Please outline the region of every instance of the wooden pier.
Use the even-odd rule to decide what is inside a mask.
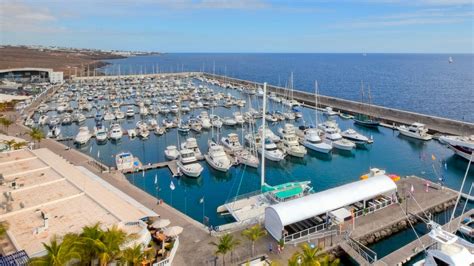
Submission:
[[[373,265],[381,266],[390,265],[400,265],[406,262],[419,253],[428,248],[433,246],[436,242],[427,234],[418,239],[416,239],[410,243],[391,253],[377,261]],[[474,209],[471,209],[463,215],[456,218],[442,226],[443,229],[452,233],[454,233],[457,229],[457,227],[461,220],[469,216],[474,213]],[[470,251],[473,252],[473,250]]]
[[[143,166],[139,168],[123,170],[122,173],[125,174],[130,174],[136,172],[146,171],[161,168],[167,167],[169,169],[173,176],[179,176],[179,173],[177,165],[177,160],[172,160],[174,161],[168,161],[150,164],[143,165]]]

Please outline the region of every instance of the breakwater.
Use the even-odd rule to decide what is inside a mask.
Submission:
[[[465,122],[461,121],[416,113],[397,109],[374,105],[321,95],[318,95],[319,105],[321,107],[331,106],[334,110],[349,114],[361,114],[370,115],[379,118],[384,124],[393,125],[403,124],[407,125],[417,122],[425,124],[433,133],[442,133],[456,135],[465,135],[474,134],[474,123]],[[236,86],[246,86],[250,87],[263,86],[263,84],[255,82],[226,77],[207,73],[202,73],[205,77],[218,80],[220,82],[227,83]],[[311,107],[315,107],[315,96],[313,94],[295,89],[291,94],[294,99]],[[268,92],[273,92],[279,96],[284,96],[289,95],[288,89],[272,85],[267,85]]]

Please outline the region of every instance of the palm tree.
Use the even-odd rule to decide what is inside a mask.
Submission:
[[[5,143],[9,148],[10,150],[14,150],[14,145],[16,144],[16,140],[12,139],[5,142]]]
[[[134,245],[136,246],[125,249],[122,253],[121,259],[125,266],[126,265],[137,265],[145,259],[145,254],[146,253],[142,252],[142,247],[139,245]]]
[[[216,247],[215,255],[216,254],[217,255],[221,254],[222,255],[223,265],[225,265],[225,256],[229,251],[232,252],[235,247],[240,244],[240,241],[233,238],[233,236],[229,234],[224,234],[226,235],[221,236],[218,243],[214,242],[212,242],[208,243]]]
[[[2,123],[1,121],[2,125],[6,128],[7,135],[8,134],[8,130],[9,128],[13,123],[13,121],[7,118],[2,118]]]
[[[127,238],[127,234],[122,230],[117,227],[117,225],[115,225],[105,231],[102,237],[102,243],[104,244],[101,248],[98,255],[100,262],[101,266],[106,266],[108,263],[116,258],[120,252],[120,246],[126,242]]]
[[[104,232],[100,227],[100,223],[97,223],[91,226],[86,226],[82,228],[82,232],[80,235],[80,245],[82,253],[82,260],[90,262],[95,258],[96,258],[100,250],[104,249],[104,243],[102,243],[102,239]]]
[[[15,142],[12,146],[14,150],[17,150],[22,148],[28,145],[28,142],[22,141],[20,142]]]
[[[3,237],[6,233],[9,227],[9,226],[8,222],[4,221],[0,222],[0,238],[4,238]]]
[[[252,244],[251,249],[251,256],[254,256],[255,242],[259,240],[259,239],[267,234],[265,230],[264,231],[260,225],[261,224],[257,224],[245,230],[242,233],[242,235],[246,237],[250,240]]]
[[[317,266],[335,266],[339,265],[340,261],[339,259],[336,259],[331,262],[327,253],[321,253],[322,250],[318,247],[312,247],[307,243],[305,243],[300,246],[301,250],[292,255],[292,257],[288,260],[288,264],[291,265]]]
[[[39,144],[40,143],[43,138],[44,140],[44,134],[40,128],[32,128],[30,132],[29,133],[29,137],[30,135],[31,139]]]
[[[60,244],[56,235],[52,238],[49,245],[44,243],[43,245],[47,252],[46,256],[35,258],[30,261],[30,265],[37,266],[60,266],[67,265],[67,263],[74,259],[80,259],[80,255],[75,245],[74,244],[77,239],[77,235],[69,234],[64,237],[63,241]]]

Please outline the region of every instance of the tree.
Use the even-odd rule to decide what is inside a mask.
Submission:
[[[40,128],[32,128],[30,132],[29,133],[29,137],[30,135],[31,139],[39,144],[40,143],[43,138],[44,140],[44,134]]]
[[[219,243],[213,242],[208,243],[216,247],[215,255],[216,254],[217,255],[221,254],[222,255],[223,265],[225,265],[225,256],[229,251],[232,253],[236,246],[240,244],[240,241],[235,239],[234,238],[233,236],[229,234],[225,234],[219,238]]]
[[[8,134],[8,130],[9,128],[13,123],[13,121],[7,118],[3,118],[1,124],[2,122],[2,124],[6,129],[7,134]]]
[[[58,239],[55,235],[50,241],[50,245],[43,243],[43,245],[47,252],[46,256],[35,258],[30,261],[30,265],[37,266],[60,266],[67,265],[67,263],[74,259],[80,259],[80,255],[75,245],[77,239],[77,235],[71,234],[66,235],[61,243],[59,243]]]
[[[339,265],[340,261],[338,258],[330,262],[329,254],[323,252],[319,247],[312,247],[307,243],[305,243],[300,246],[300,251],[294,253],[288,261],[288,265],[292,265],[315,266],[335,266]]]
[[[260,224],[257,224],[245,230],[242,233],[243,237],[244,236],[251,241],[252,245],[251,246],[251,255],[254,256],[255,242],[259,240],[262,237],[266,235],[266,231],[261,228]]]
[[[28,145],[28,142],[22,141],[20,142],[15,142],[12,146],[14,150],[17,150],[22,148]]]
[[[3,238],[7,231],[9,227],[9,226],[8,222],[4,221],[3,221],[1,222],[0,223],[0,239]]]
[[[83,261],[91,262],[95,258],[96,258],[100,251],[104,249],[104,243],[102,243],[102,239],[105,232],[100,228],[100,223],[97,223],[91,226],[86,226],[82,228],[82,232],[80,235],[80,241],[79,246],[80,244],[82,254],[81,254]]]
[[[102,243],[105,244],[101,246],[98,256],[99,257],[100,265],[105,266],[111,261],[115,259],[119,255],[120,251],[120,246],[126,242],[127,238],[127,234],[122,230],[117,227],[117,225],[115,225],[105,231],[102,237]]]
[[[126,265],[137,265],[145,259],[145,254],[146,253],[142,252],[142,248],[140,245],[136,245],[133,247],[128,248],[123,251],[122,252],[121,261]]]

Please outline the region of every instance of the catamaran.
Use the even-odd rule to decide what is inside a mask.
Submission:
[[[247,194],[238,196],[218,207],[217,212],[223,215],[228,214],[232,215],[236,222],[230,224],[222,225],[216,228],[218,230],[225,230],[233,228],[263,221],[265,208],[283,201],[301,197],[310,193],[311,193],[310,181],[294,182],[290,182],[274,186],[269,185],[265,181],[265,148],[261,144],[262,161],[260,190]],[[264,83],[263,114],[266,110],[266,83]],[[263,122],[262,129],[264,140],[266,129],[265,122]]]

